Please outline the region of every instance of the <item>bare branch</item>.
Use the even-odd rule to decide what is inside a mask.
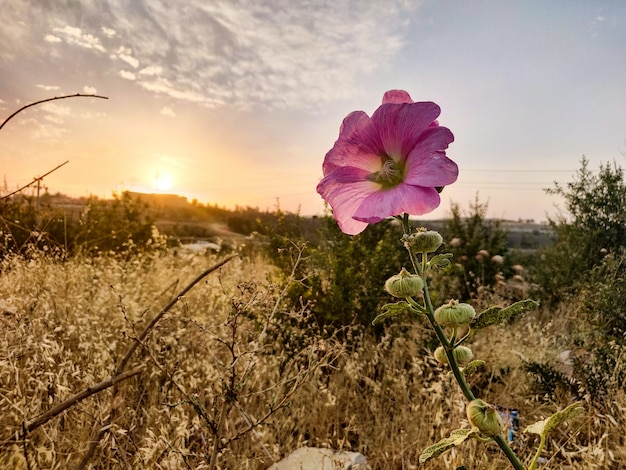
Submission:
[[[85,94],[75,93],[77,94],[60,96],[46,99],[31,103],[22,107],[13,113],[0,124],[0,131],[4,126],[5,124],[20,112],[25,110],[30,107],[47,102],[64,99],[76,97],[87,97],[103,99],[108,99],[108,97],[92,94]]]
[[[115,375],[121,374],[137,348],[164,315],[193,287],[205,277],[230,261],[239,255],[235,254],[228,257],[209,268],[199,275],[191,282],[176,296],[169,302],[167,306],[163,308],[147,326],[127,351],[127,352],[118,365]]]
[[[140,373],[145,369],[145,364],[125,373],[113,376],[85,389],[45,412],[27,422],[24,427],[26,432],[31,432],[51,419],[72,406],[88,397],[108,388],[118,383],[134,376]]]

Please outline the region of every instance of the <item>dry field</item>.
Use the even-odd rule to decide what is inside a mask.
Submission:
[[[293,307],[284,303],[285,288],[296,279],[280,279],[261,258],[235,258],[204,278],[180,298],[175,298],[194,278],[226,256],[177,253],[131,257],[74,258],[63,262],[38,255],[30,259],[8,258],[0,262],[0,468],[33,469],[95,468],[226,469],[264,469],[302,445],[358,451],[366,455],[373,469],[448,469],[463,465],[468,469],[502,469],[508,467],[496,445],[471,442],[419,467],[417,463],[420,451],[464,424],[464,400],[444,369],[439,368],[424,347],[425,327],[419,323],[390,326],[378,341],[360,327],[350,326],[332,334],[319,328],[305,305]],[[556,312],[540,311],[519,320],[512,328],[493,328],[471,341],[476,356],[487,361],[487,370],[472,379],[487,402],[520,409],[521,429],[570,403],[567,394],[549,401],[533,395],[530,379],[522,367],[522,359],[552,361],[561,351],[561,334],[573,319],[566,307]],[[612,405],[599,411],[587,402],[587,413],[551,435],[543,469],[619,469],[626,460],[626,393],[617,386]],[[530,460],[536,442],[521,433],[513,444],[523,459]],[[174,297],[174,303],[153,328],[145,329]]]

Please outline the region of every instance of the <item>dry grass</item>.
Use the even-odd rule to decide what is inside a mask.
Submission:
[[[264,469],[301,444],[350,450],[365,454],[374,469],[415,469],[420,452],[464,423],[464,400],[445,370],[438,367],[423,348],[425,328],[417,324],[410,331],[395,325],[378,342],[355,327],[340,331],[341,341],[317,329],[306,308],[287,309],[280,300],[284,283],[272,279],[272,271],[260,260],[237,259],[207,278],[174,306],[143,344],[129,368],[146,365],[141,373],[87,398],[29,433],[23,433],[23,424],[80,391],[110,377],[132,341],[169,299],[194,277],[219,259],[213,256],[172,254],[157,256],[144,255],[128,260],[109,258],[78,258],[63,262],[41,257],[30,260],[5,259],[0,267],[0,468],[76,468],[100,431],[102,435],[86,467],[104,469],[121,468],[210,469],[215,430],[225,409],[216,469]],[[492,328],[470,342],[476,356],[487,361],[488,369],[471,380],[488,402],[520,409],[521,428],[567,405],[568,395],[548,402],[533,397],[521,358],[550,361],[560,352],[559,335],[572,319],[564,312],[544,312],[520,320],[511,328]],[[601,413],[588,404],[589,412],[551,436],[546,469],[617,469],[626,458],[623,430],[626,426],[626,393],[616,390],[612,406]],[[466,468],[492,470],[508,467],[497,446],[472,442],[420,467],[426,469]],[[520,456],[527,461],[533,454],[533,441],[520,436],[517,443]]]

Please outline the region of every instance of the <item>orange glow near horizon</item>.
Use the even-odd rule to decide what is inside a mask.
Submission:
[[[157,192],[162,193],[167,193],[171,191],[173,186],[173,177],[169,172],[165,170],[160,169],[156,170],[151,180],[152,186]]]

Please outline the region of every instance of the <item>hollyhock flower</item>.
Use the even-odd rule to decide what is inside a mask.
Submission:
[[[456,181],[459,167],[445,155],[445,150],[455,138],[450,130],[439,125],[436,120],[440,113],[439,106],[431,102],[413,102],[408,93],[401,90],[392,90],[385,93],[382,104],[370,117],[362,111],[353,112],[345,118],[340,129],[340,134],[332,149],[326,154],[323,165],[323,177],[316,190],[330,205],[337,223],[344,233],[353,235],[362,232],[368,224],[378,222],[388,217],[403,214],[421,215],[431,212],[440,205],[439,189]]]

